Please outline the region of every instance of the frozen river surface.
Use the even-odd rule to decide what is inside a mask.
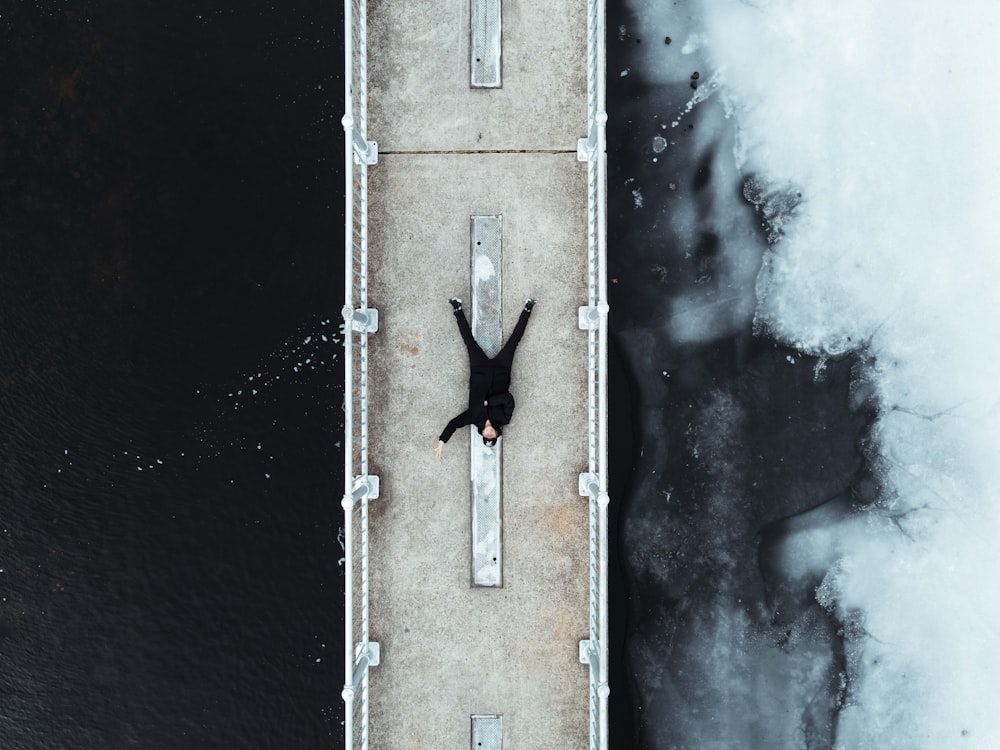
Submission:
[[[874,7],[867,3],[625,2],[609,12],[611,292],[615,338],[629,376],[635,447],[624,493],[619,550],[628,586],[627,615],[617,622],[625,640],[625,674],[617,689],[631,694],[631,746],[645,748],[995,748],[1000,731],[991,709],[998,694],[996,557],[998,481],[997,310],[989,284],[998,274],[996,106],[988,92],[999,79],[991,48],[998,12],[988,3],[972,3],[960,17],[934,4]]]

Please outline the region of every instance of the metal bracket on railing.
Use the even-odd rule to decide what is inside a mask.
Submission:
[[[596,473],[590,472],[579,474],[579,494],[582,496],[590,496],[597,497],[600,493],[600,488],[599,477]]]
[[[600,652],[599,644],[596,644],[590,640],[586,639],[579,642],[579,662],[590,666],[592,674],[597,674],[600,670]],[[610,690],[609,686],[606,682],[598,683],[598,696],[601,698],[607,698],[610,694]]]
[[[609,310],[609,306],[605,303],[593,306],[581,306],[578,310],[578,327],[582,330],[598,330],[601,322],[602,314],[606,316]]]
[[[379,326],[379,313],[377,309],[373,308],[359,308],[355,309],[348,305],[342,308],[342,316],[345,322],[349,322],[352,331],[358,332],[377,333]]]
[[[342,501],[342,506],[345,510],[349,510],[352,506],[365,497],[370,500],[378,499],[380,490],[380,481],[377,475],[356,476],[353,482],[353,490],[351,495],[346,495]]]
[[[380,642],[368,641],[365,644],[359,643],[355,646],[356,656],[355,662],[357,666],[370,666],[372,667],[380,665]]]
[[[354,160],[356,164],[374,165],[378,163],[378,146],[376,141],[367,141],[362,133],[359,132],[354,126],[354,120],[351,114],[345,114],[342,119],[342,124],[346,133],[350,133],[353,147],[354,156]]]
[[[370,667],[378,666],[380,662],[380,646],[379,642],[368,641],[367,644],[357,644],[356,648],[357,654],[351,684],[345,685],[342,692],[342,697],[346,703],[350,704],[360,687],[366,671]]]
[[[596,306],[581,306],[578,311],[578,327],[582,330],[597,330],[599,327],[600,319],[598,310]]]
[[[589,132],[587,137],[578,139],[577,152],[577,161],[586,162],[590,161],[597,149],[599,144],[598,131],[605,127],[608,117],[605,111],[598,111],[590,126]]]

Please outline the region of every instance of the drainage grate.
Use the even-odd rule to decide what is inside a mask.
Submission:
[[[501,67],[501,0],[470,0],[471,39],[470,52],[471,79],[469,84],[474,88],[502,88]]]
[[[472,725],[471,738],[471,750],[502,750],[502,715],[472,715],[471,720]]]
[[[502,587],[502,436],[493,447],[485,446],[475,426],[470,427],[472,511],[472,578],[474,586]],[[498,215],[473,215],[471,221],[472,328],[474,337],[487,356],[496,356],[502,345],[501,285],[501,249],[502,217]]]

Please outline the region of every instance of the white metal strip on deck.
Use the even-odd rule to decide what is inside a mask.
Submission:
[[[472,578],[474,586],[502,587],[502,436],[493,447],[486,446],[477,429],[473,425],[470,438],[471,454],[472,525]],[[501,249],[502,215],[473,215],[471,221],[472,333],[487,356],[495,356],[502,347],[501,270]]]
[[[471,738],[471,750],[502,750],[502,715],[472,715],[471,720],[472,725]]]
[[[502,88],[501,59],[501,0],[470,0],[471,37],[470,52],[470,65],[471,69],[470,86],[474,88]]]
[[[492,358],[502,349],[502,315],[501,300],[502,296],[501,257],[502,215],[472,215],[471,220],[471,247],[472,313],[471,328],[475,339],[486,354]]]
[[[502,473],[502,436],[493,447],[487,446],[474,426],[471,430],[471,453],[472,461],[471,478],[473,500],[472,523],[472,569],[473,585],[483,587],[502,587],[502,498],[500,477]]]

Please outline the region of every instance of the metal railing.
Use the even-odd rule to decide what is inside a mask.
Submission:
[[[368,307],[368,167],[377,162],[377,143],[367,141],[367,79],[366,0],[345,0],[345,114],[342,121],[345,133],[345,304],[343,308],[345,357],[345,441],[344,535],[345,557],[345,680],[342,696],[345,702],[345,748],[367,750],[369,735],[369,668],[379,663],[379,644],[369,641],[369,565],[368,502],[378,497],[379,478],[368,474],[368,336],[378,330],[378,312]]]
[[[578,158],[588,164],[587,192],[588,196],[588,243],[587,306],[580,309],[580,327],[588,330],[588,472],[580,477],[580,493],[589,497],[589,639],[580,643],[580,659],[589,665],[589,750],[606,750],[608,746],[608,559],[607,372],[608,314],[606,275],[607,256],[606,207],[607,199],[606,156],[606,0],[587,0],[587,136],[578,142]]]

